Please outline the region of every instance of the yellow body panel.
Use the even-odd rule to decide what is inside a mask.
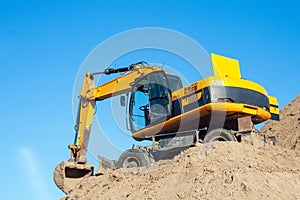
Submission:
[[[239,64],[238,60],[237,60],[214,54],[211,54],[213,73],[214,71],[214,76],[208,77],[191,84],[179,90],[172,93],[172,99],[173,101],[184,96],[192,93],[203,88],[211,86],[223,86],[236,87],[253,90],[261,93],[267,96],[267,91],[260,85],[252,81],[243,79],[241,77]]]
[[[142,140],[148,137],[154,136],[167,131],[171,132],[177,130],[180,125],[180,131],[189,130],[192,126],[196,127],[195,124],[199,122],[201,127],[201,118],[204,118],[208,116],[213,112],[217,112],[228,113],[225,115],[230,115],[234,113],[239,115],[240,117],[247,116],[256,116],[256,124],[270,119],[271,115],[268,111],[258,107],[243,104],[231,103],[210,103],[205,105],[184,113],[181,115],[171,118],[168,120],[159,124],[151,126],[136,132],[132,134],[132,137],[137,140]],[[205,125],[203,123],[203,128]]]
[[[270,111],[272,114],[276,114],[279,115],[279,111],[277,98],[273,97],[274,96],[269,96],[270,107]]]
[[[179,98],[181,98],[203,88],[211,86],[223,86],[236,87],[253,90],[261,93],[267,96],[268,94],[266,90],[260,85],[252,81],[248,80],[231,78],[225,77],[221,79],[220,77],[216,77],[212,76],[213,77],[208,77],[192,84],[197,84],[196,90],[190,91],[189,93],[185,92],[188,86],[185,87],[172,93],[172,99],[173,101]]]
[[[227,77],[240,79],[241,77],[240,69],[238,60],[233,59],[222,56],[215,54],[212,53],[211,55],[212,65],[214,73],[214,76],[219,77]]]

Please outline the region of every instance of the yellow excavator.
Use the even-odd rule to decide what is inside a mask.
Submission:
[[[63,192],[68,193],[81,179],[94,175],[94,166],[87,163],[86,155],[88,148],[89,138],[95,111],[95,103],[120,94],[120,104],[128,107],[128,123],[134,139],[138,141],[149,140],[153,142],[151,146],[134,146],[130,149],[122,153],[117,161],[98,156],[100,162],[99,166],[110,168],[124,168],[148,166],[153,162],[163,159],[170,159],[184,150],[198,143],[206,143],[216,141],[243,141],[243,136],[251,134],[254,125],[270,119],[279,120],[278,102],[276,98],[268,95],[267,91],[260,85],[252,81],[241,78],[239,63],[237,60],[211,53],[213,76],[205,78],[189,85],[183,87],[181,80],[178,76],[172,75],[162,68],[150,65],[145,62],[140,62],[124,68],[115,69],[109,68],[102,72],[86,74],[80,94],[80,100],[75,128],[76,132],[74,143],[68,146],[71,153],[70,159],[57,165],[54,172],[54,180],[56,184]],[[109,75],[116,73],[124,73],[118,77],[100,86],[95,86],[94,77],[101,74]]]

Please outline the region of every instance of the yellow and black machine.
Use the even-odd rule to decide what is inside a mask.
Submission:
[[[128,119],[133,138],[138,141],[151,140],[153,145],[145,147],[136,146],[122,153],[117,161],[112,161],[99,156],[100,166],[112,168],[125,168],[147,166],[158,160],[171,158],[182,151],[200,142],[205,143],[216,141],[241,141],[244,135],[251,133],[254,125],[270,119],[279,120],[279,112],[277,99],[269,95],[263,87],[253,81],[241,79],[239,61],[214,54],[211,54],[212,67],[214,72],[213,76],[205,78],[189,85],[183,86],[181,80],[178,76],[172,75],[163,69],[156,66],[151,66],[145,62],[141,62],[119,69],[108,68],[103,72],[86,74],[80,95],[80,101],[75,129],[76,131],[74,144],[68,145],[72,155],[68,162],[64,161],[57,166],[54,173],[54,181],[61,190],[68,193],[74,185],[83,178],[93,176],[94,166],[87,163],[86,156],[91,128],[95,110],[95,103],[112,97],[120,95],[121,104],[128,107]],[[123,73],[124,74],[100,86],[95,86],[94,77],[101,74],[110,75],[108,74]]]

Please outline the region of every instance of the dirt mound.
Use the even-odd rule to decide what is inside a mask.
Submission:
[[[232,142],[223,142],[221,143],[208,144],[191,148],[180,154],[172,160],[166,161],[161,161],[148,168],[142,168],[117,170],[113,170],[106,174],[101,176],[87,178],[73,190],[69,196],[63,198],[64,200],[79,199],[233,199],[300,199],[300,157],[296,155],[295,151],[273,147],[256,148],[248,144]]]
[[[295,150],[299,155],[300,153],[300,95],[290,103],[288,105],[284,106],[280,113],[280,121],[271,121],[267,122],[265,126],[260,131],[265,133],[269,136],[275,136],[276,138],[276,145],[286,148],[289,148]]]
[[[147,168],[141,168],[110,170],[105,174],[100,176],[86,178],[72,190],[69,195],[62,200],[87,199],[190,199],[300,199],[300,95],[297,98],[283,108],[280,115],[281,121],[270,121],[260,130],[270,136],[276,136],[277,141],[276,146],[266,146],[259,148],[247,143],[227,142],[219,142],[193,147],[183,152],[172,160],[158,162]]]

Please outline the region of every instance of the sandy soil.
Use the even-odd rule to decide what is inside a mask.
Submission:
[[[88,178],[84,180],[73,189],[68,196],[61,198],[65,200],[82,199],[86,200],[91,199],[181,199],[300,199],[300,157],[299,148],[300,96],[290,104],[284,107],[281,114],[282,122],[269,122],[262,130],[273,136],[277,136],[277,141],[276,146],[267,145],[263,147],[257,147],[247,143],[227,142],[217,142],[213,144],[200,145],[189,149],[177,156],[172,160],[158,162],[147,168],[142,168],[115,170],[110,170],[104,175]]]
[[[267,122],[265,126],[260,130],[265,133],[269,136],[275,136],[277,141],[276,144],[277,145],[281,147],[288,148],[292,149],[296,151],[299,156],[300,153],[300,95],[290,103],[288,105],[284,106],[280,113],[280,121],[271,121]]]

